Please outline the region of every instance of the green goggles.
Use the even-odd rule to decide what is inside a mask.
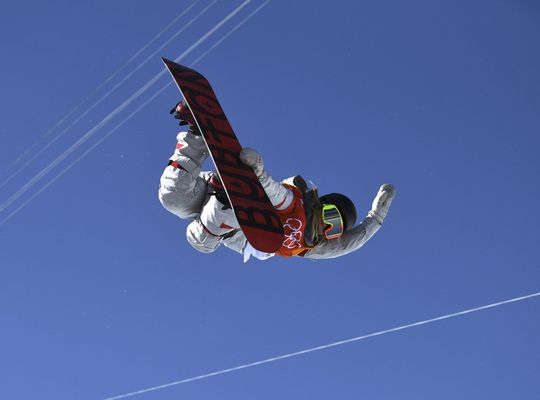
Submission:
[[[344,224],[343,219],[339,210],[335,205],[329,204],[323,204],[322,213],[322,218],[324,225],[324,234],[327,239],[334,239],[338,238],[342,236],[344,232]]]

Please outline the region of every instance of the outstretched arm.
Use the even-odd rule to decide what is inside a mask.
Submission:
[[[381,186],[373,202],[372,208],[367,217],[358,225],[352,229],[346,232],[339,239],[324,240],[315,247],[305,253],[304,258],[319,259],[334,258],[348,254],[360,248],[380,229],[387,214],[390,206],[395,195],[395,190],[392,185],[386,184]]]
[[[264,163],[260,154],[256,151],[250,148],[244,148],[240,153],[240,160],[246,165],[252,167],[255,173],[264,189],[272,204],[277,210],[283,210],[289,207],[294,199],[294,195],[292,191],[286,187],[280,182],[274,180],[267,172],[264,168]]]
[[[350,253],[360,248],[380,229],[381,225],[371,217],[368,216],[358,225],[344,234],[338,239],[327,240],[325,239],[312,249],[308,250],[304,255],[305,258],[316,259],[323,259],[339,257]]]

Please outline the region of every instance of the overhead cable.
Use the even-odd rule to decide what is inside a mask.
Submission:
[[[297,351],[237,366],[183,379],[172,382],[106,398],[105,400],[118,400],[164,389],[195,381],[206,379],[216,376],[254,367],[319,351],[375,337],[441,321],[492,308],[529,299],[540,296],[540,292],[534,293],[486,305],[465,310],[404,325],[355,337]]]

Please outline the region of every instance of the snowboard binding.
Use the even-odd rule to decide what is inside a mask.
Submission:
[[[190,111],[185,102],[182,100],[175,105],[170,111],[170,115],[174,113],[174,118],[180,120],[179,125],[183,126],[186,125],[194,125],[195,123]]]
[[[184,126],[188,125],[190,129],[188,130],[192,133],[196,135],[200,135],[199,129],[196,125],[193,117],[186,103],[182,100],[175,105],[170,111],[170,114],[174,114],[174,118],[180,120],[179,125]]]

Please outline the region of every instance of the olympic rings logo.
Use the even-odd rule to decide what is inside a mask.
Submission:
[[[283,247],[285,247],[289,249],[300,248],[302,247],[301,241],[302,237],[302,233],[301,229],[303,225],[301,220],[294,218],[288,218],[283,226],[285,233],[285,239],[283,243]]]

